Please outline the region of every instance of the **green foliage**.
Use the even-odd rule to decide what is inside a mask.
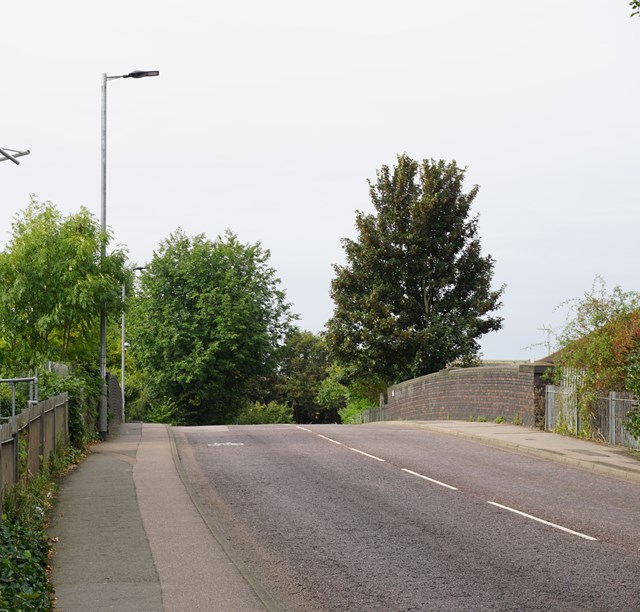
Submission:
[[[603,392],[629,390],[636,394],[640,388],[640,366],[636,366],[640,359],[640,292],[624,292],[617,285],[609,295],[604,280],[597,276],[590,291],[585,293],[582,299],[569,301],[573,314],[560,337],[561,348],[557,355],[557,365],[554,376],[557,383],[571,385],[574,389],[581,425],[580,435],[589,437],[592,433],[596,401],[599,393]]]
[[[45,471],[6,490],[2,502],[4,513],[0,522],[0,611],[40,611],[53,609],[50,597],[53,591],[48,579],[49,544],[45,530],[47,513],[51,506],[55,487],[54,480],[66,471],[71,464],[79,460],[81,452],[76,449],[70,448],[52,456]]]
[[[479,416],[478,415],[477,422],[487,422],[487,417],[483,415]]]
[[[250,424],[264,424],[293,423],[293,408],[287,404],[280,404],[275,402],[271,402],[265,405],[258,402],[255,402],[247,405],[238,412],[236,419],[237,424],[247,425]]]
[[[626,378],[625,382],[627,390],[631,392],[636,399],[640,399],[640,342],[629,353],[626,370]],[[626,418],[622,426],[636,439],[640,439],[640,406],[637,406],[628,413]]]
[[[230,232],[212,242],[201,235],[190,238],[179,229],[160,245],[149,266],[140,276],[140,293],[132,300],[133,308],[128,320],[132,351],[143,372],[151,399],[170,398],[179,408],[180,420],[186,424],[210,424],[230,421],[248,399],[252,381],[271,375],[276,370],[278,352],[293,319],[273,268],[268,266],[269,253],[258,244],[243,244]]]
[[[495,422],[498,424],[501,424],[505,422],[505,421],[504,417],[500,416],[499,416],[495,418]]]
[[[69,395],[69,428],[70,444],[76,448],[82,448],[95,437],[95,425],[102,386],[98,371],[86,371],[79,364],[70,373],[60,374],[55,372],[43,371],[39,373],[39,397],[52,397],[67,391]]]
[[[356,396],[348,396],[345,407],[340,409],[339,413],[342,423],[346,424],[353,423],[357,423],[361,422],[360,417],[364,411],[374,407],[370,399]]]
[[[0,610],[40,611],[53,609],[49,595],[51,590],[47,578],[48,552],[48,542],[46,536],[41,528],[31,526],[22,522],[13,522],[4,517],[0,522]]]
[[[334,363],[329,367],[326,378],[320,384],[316,396],[316,402],[320,405],[329,408],[343,409],[346,405],[349,395],[349,390],[345,368]]]
[[[560,384],[570,381],[575,390],[584,436],[590,434],[594,408],[598,392],[619,391],[626,389],[633,391],[639,370],[634,368],[640,337],[640,292],[624,292],[617,285],[609,295],[604,279],[596,277],[590,291],[585,293],[582,299],[568,301],[573,316],[566,325],[559,339],[561,347],[557,355],[555,379]]]
[[[623,423],[623,427],[636,439],[640,440],[640,409],[637,407],[628,413],[626,418]]]
[[[515,425],[520,426],[523,424],[522,419],[519,415],[516,415],[513,419],[512,424]]]
[[[124,264],[126,255],[118,249],[100,260],[101,241],[108,242],[110,236],[102,234],[98,221],[84,208],[74,214],[64,217],[51,202],[39,203],[33,197],[26,210],[15,217],[12,227],[12,235],[5,250],[0,253],[0,367],[4,372],[33,370],[47,360],[63,362],[92,359],[98,351],[97,323],[102,305],[109,316],[120,315],[120,286],[126,279]]]
[[[144,415],[143,421],[151,423],[164,423],[174,425],[180,425],[180,418],[177,404],[171,398],[163,398],[160,400],[151,401]]]
[[[632,9],[631,17],[640,15],[640,0],[630,0],[629,5]]]
[[[364,383],[353,379],[353,375],[349,369],[334,363],[329,368],[327,377],[321,382],[316,399],[319,405],[332,410],[336,410],[342,423],[358,423],[362,412],[376,406],[379,400],[380,389],[377,385]]]
[[[354,380],[373,382],[380,390],[392,383],[433,372],[458,359],[467,360],[476,356],[479,350],[479,338],[488,332],[500,329],[502,319],[487,315],[500,306],[499,300],[503,290],[490,290],[494,263],[491,256],[482,256],[477,230],[477,217],[470,217],[470,208],[478,190],[477,185],[466,194],[461,190],[465,172],[453,162],[426,160],[419,163],[402,154],[392,172],[386,165],[378,172],[376,183],[370,183],[370,196],[376,212],[370,215],[358,212],[356,218],[357,240],[343,239],[347,263],[343,266],[336,265],[330,293],[335,303],[334,315],[328,323],[327,344],[338,363],[352,369]]]
[[[322,383],[326,378],[329,365],[327,348],[324,338],[311,332],[295,328],[288,335],[278,355],[279,366],[274,376],[273,389],[273,398],[276,402],[289,405],[293,408],[296,415],[308,415],[321,408],[317,400],[317,396]]]

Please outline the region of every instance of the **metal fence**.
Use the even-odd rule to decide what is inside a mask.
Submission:
[[[17,415],[13,416],[0,425],[0,507],[5,488],[39,473],[49,462],[51,455],[68,444],[68,394],[64,393],[40,402]]]
[[[622,445],[629,448],[640,449],[640,441],[634,438],[626,430],[623,425],[628,413],[639,404],[631,393],[617,392],[611,392],[597,397],[593,413],[586,424],[578,411],[577,392],[575,387],[547,385],[545,395],[545,429],[552,431],[564,431],[576,435],[581,431],[588,428],[593,438],[615,445]]]
[[[360,414],[358,422],[362,423],[379,422],[385,420],[385,409],[381,407],[371,408],[364,411]]]

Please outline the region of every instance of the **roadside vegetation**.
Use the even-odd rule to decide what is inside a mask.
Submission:
[[[592,436],[592,425],[597,397],[612,391],[620,392],[627,391],[640,399],[640,292],[625,292],[617,285],[610,293],[603,278],[597,276],[591,289],[581,298],[568,302],[572,315],[559,337],[560,348],[556,356],[556,367],[554,371],[554,379],[557,384],[570,384],[574,386],[579,412],[583,426],[582,436]],[[635,438],[640,439],[640,407],[636,406],[628,415],[624,426]]]
[[[53,588],[49,580],[49,564],[51,552],[51,545],[46,534],[47,516],[54,499],[57,479],[81,459],[82,453],[76,449],[70,448],[50,458],[46,469],[36,476],[28,477],[24,468],[25,476],[22,481],[7,490],[4,495],[0,528],[0,610],[9,612],[16,611],[40,611],[52,609]]]

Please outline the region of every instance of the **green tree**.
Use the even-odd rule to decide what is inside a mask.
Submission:
[[[308,421],[313,412],[324,408],[315,400],[322,382],[326,377],[329,364],[329,359],[325,339],[320,335],[316,335],[311,332],[295,328],[287,337],[279,358],[279,365],[274,384],[276,401],[280,403],[287,403],[293,408],[297,418]]]
[[[84,207],[74,214],[63,216],[51,202],[40,203],[33,197],[27,209],[14,218],[11,237],[4,251],[0,253],[0,356],[3,372],[25,371],[49,360],[68,362],[94,360],[98,352],[98,324],[101,306],[104,305],[109,319],[116,319],[121,312],[120,287],[128,279],[125,267],[126,255],[122,250],[116,250],[100,260],[101,240],[109,241],[110,236],[102,233],[98,222]]]
[[[630,0],[629,5],[632,9],[631,17],[640,15],[640,0]]]
[[[453,162],[426,160],[419,163],[402,154],[394,170],[384,165],[377,175],[377,181],[368,183],[375,214],[356,213],[357,240],[343,239],[347,265],[336,265],[330,293],[336,305],[328,326],[327,342],[331,352],[340,364],[348,366],[356,378],[371,383],[370,398],[376,399],[377,392],[391,383],[437,371],[451,361],[473,359],[479,352],[478,339],[484,334],[501,328],[502,319],[487,315],[500,306],[499,300],[503,290],[491,290],[494,263],[491,256],[483,256],[477,234],[477,217],[470,217],[470,208],[479,188],[475,186],[466,194],[461,190],[465,172]]]
[[[149,266],[140,276],[140,293],[135,299],[128,325],[136,361],[144,371],[152,400],[173,400],[183,423],[206,424],[228,422],[249,399],[248,392],[254,379],[266,376],[276,368],[278,349],[290,327],[293,317],[273,268],[268,265],[270,254],[258,244],[243,244],[230,232],[212,242],[201,235],[190,238],[179,229],[160,245]]]

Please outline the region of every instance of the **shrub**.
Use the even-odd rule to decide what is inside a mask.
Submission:
[[[360,415],[365,411],[373,407],[370,400],[365,398],[356,396],[348,399],[345,407],[339,410],[339,414],[342,422],[346,424],[353,423],[357,423],[361,422]]]
[[[274,402],[265,405],[258,402],[247,405],[241,409],[237,416],[237,424],[262,424],[285,423],[294,423],[294,412],[292,407],[287,404],[281,404]]]
[[[78,370],[70,374],[60,374],[53,372],[45,372],[39,375],[39,396],[43,398],[57,395],[64,392],[69,393],[69,429],[70,443],[73,447],[82,448],[95,437],[98,404],[101,393],[102,384],[98,374]]]
[[[144,421],[151,423],[164,423],[172,425],[176,425],[180,424],[180,420],[179,416],[178,407],[175,401],[165,397],[160,400],[150,402],[144,414]]]

